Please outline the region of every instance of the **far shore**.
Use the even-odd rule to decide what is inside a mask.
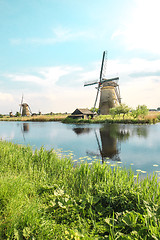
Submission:
[[[14,116],[12,117],[8,116],[4,116],[0,118],[0,121],[24,121],[22,122],[30,121],[37,122],[35,121],[40,122],[55,121],[61,121],[65,119],[69,114],[57,114],[49,115],[45,114],[47,115],[43,115],[27,116],[22,116],[24,117],[18,116],[19,117]]]
[[[134,118],[129,115],[126,115],[123,119],[123,116],[121,115],[114,118],[110,115],[97,115],[93,118],[85,119],[77,119],[69,118],[69,115],[71,114],[55,114],[51,115],[47,114],[42,115],[28,116],[23,117],[19,116],[20,117],[12,116],[14,117],[6,116],[1,116],[0,121],[10,121],[35,122],[42,122],[59,121],[65,123],[73,123],[77,124],[88,123],[116,123],[135,124],[154,124],[160,121],[160,112],[154,111],[150,112],[149,111],[148,115],[143,118],[139,117],[140,118]]]

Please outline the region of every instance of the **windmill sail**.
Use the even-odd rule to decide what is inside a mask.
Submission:
[[[103,54],[101,67],[100,76],[98,84],[97,92],[95,101],[94,106],[93,112],[94,110],[95,112],[95,109],[98,97],[100,88],[102,81],[102,76],[104,76],[105,72],[104,74],[104,70],[106,70],[106,64],[104,64],[106,52],[104,50]]]
[[[85,82],[84,86],[88,86],[97,84],[97,91],[95,100],[94,105],[93,111],[95,111],[96,104],[98,99],[99,92],[101,92],[99,106],[100,114],[105,115],[109,113],[109,109],[114,107],[118,104],[121,104],[121,100],[119,86],[117,82],[119,79],[119,77],[110,78],[106,78],[105,73],[106,75],[107,59],[107,53],[105,50],[103,53],[101,68],[100,73],[99,80],[92,81],[88,82]]]
[[[118,102],[119,102],[120,105],[121,103],[120,90],[118,85],[116,89],[115,87],[115,90]]]
[[[93,81],[88,81],[84,83],[84,86],[95,85],[93,84],[98,84],[99,81],[97,80]]]
[[[32,112],[29,105],[28,104],[23,102],[23,94],[22,97],[20,107],[20,112],[21,116],[28,116],[32,115]]]
[[[20,107],[20,111],[19,111],[21,115],[22,106],[23,102],[23,93],[22,96]]]

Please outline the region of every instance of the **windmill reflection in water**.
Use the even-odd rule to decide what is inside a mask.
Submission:
[[[87,155],[92,156],[96,156],[101,158],[102,159],[102,163],[105,161],[109,160],[116,161],[120,161],[120,156],[119,156],[121,144],[121,141],[123,141],[129,138],[130,134],[129,130],[119,126],[120,125],[116,125],[112,124],[114,125],[109,125],[105,126],[97,131],[96,129],[88,128],[75,128],[73,129],[74,131],[77,135],[82,134],[89,133],[90,131],[94,131],[95,138],[97,143],[98,151],[98,152],[87,150],[86,153]]]
[[[23,123],[23,125],[21,125],[21,130],[24,141],[25,142],[26,141],[25,136],[25,134],[29,132],[29,123]]]

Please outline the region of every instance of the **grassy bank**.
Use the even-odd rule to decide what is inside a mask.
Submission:
[[[67,117],[61,121],[64,123],[117,123],[134,124],[154,124],[160,121],[160,114],[157,112],[150,112],[148,115],[143,118],[140,117],[136,118],[132,117],[130,114],[126,115],[123,119],[123,115],[115,116],[114,118],[110,115],[98,115],[96,116],[92,119],[74,119]]]
[[[123,119],[123,115],[117,116],[115,116],[114,120],[113,117],[110,115],[98,115],[96,116],[92,119],[73,119],[68,117],[68,114],[63,114],[45,115],[41,115],[26,117],[16,117],[2,116],[0,119],[0,121],[24,121],[41,122],[56,121],[60,121],[64,123],[116,123],[135,124],[154,124],[160,121],[160,113],[158,112],[149,112],[149,114],[143,118],[133,118],[130,114],[125,116]]]
[[[134,177],[133,171],[117,168],[112,169],[107,165],[96,162],[90,165],[84,163],[73,168],[71,159],[59,159],[54,151],[47,151],[42,148],[38,151],[33,152],[31,148],[0,141],[0,229],[0,239],[50,239],[86,239],[160,239],[160,187],[155,176],[140,181]]]
[[[0,121],[31,121],[35,122],[33,121],[39,122],[54,121],[61,121],[65,119],[68,115],[66,114],[55,114],[53,115],[39,115],[35,116],[23,117],[14,117],[4,116],[0,118]]]

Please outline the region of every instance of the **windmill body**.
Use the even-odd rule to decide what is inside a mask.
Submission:
[[[22,94],[22,98],[20,106],[20,112],[21,116],[28,116],[32,115],[31,109],[30,108],[28,104],[27,103],[23,103],[23,96]]]
[[[30,116],[31,114],[29,109],[29,105],[27,103],[23,103],[22,106],[22,116]]]
[[[103,83],[101,88],[100,89],[100,95],[99,110],[101,115],[105,115],[109,114],[109,109],[112,108],[116,107],[121,101],[120,102],[120,98],[117,97],[117,90],[118,84],[114,80],[112,81]]]
[[[119,77],[108,79],[103,76],[105,76],[106,64],[107,63],[106,56],[106,52],[103,52],[103,55],[101,68],[99,81],[94,81],[85,83],[84,86],[95,85],[93,84],[98,84],[96,97],[94,105],[94,109],[95,109],[98,98],[99,91],[100,92],[99,111],[100,114],[105,115],[109,114],[109,109],[114,107],[121,103],[121,100],[119,87],[118,83]]]

